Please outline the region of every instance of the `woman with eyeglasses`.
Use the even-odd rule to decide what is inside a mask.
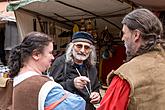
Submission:
[[[98,81],[97,74],[97,70],[95,65],[96,63],[96,53],[95,48],[93,44],[93,38],[89,33],[85,32],[75,32],[72,37],[72,41],[69,43],[65,54],[57,58],[53,63],[50,75],[53,76],[54,80],[63,86],[64,88],[65,89],[71,92],[79,95],[83,97],[86,101],[86,110],[95,110],[95,108],[93,104],[95,104],[99,103],[100,99],[100,95],[99,91],[100,85]]]
[[[53,81],[50,77],[42,75],[42,73],[46,71],[50,66],[52,61],[54,58],[52,54],[53,48],[53,44],[52,40],[48,35],[38,32],[32,32],[28,34],[27,34],[21,44],[18,45],[12,49],[10,54],[9,61],[10,75],[13,79],[13,95],[12,110],[84,110],[85,108],[85,102],[83,98],[75,94],[73,94],[63,89],[63,87],[59,84]]]

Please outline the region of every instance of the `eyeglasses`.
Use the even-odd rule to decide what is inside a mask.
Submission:
[[[85,50],[90,50],[91,48],[91,46],[87,45],[79,44],[75,44],[76,48],[78,49],[82,49],[84,47]]]

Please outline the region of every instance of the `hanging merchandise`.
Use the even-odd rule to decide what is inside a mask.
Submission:
[[[91,19],[90,18],[87,22],[86,29],[86,31],[92,34],[93,30],[93,27]]]
[[[105,43],[112,43],[113,40],[113,36],[112,35],[109,31],[107,26],[105,26],[105,28],[101,33],[101,39],[99,39]]]
[[[106,49],[103,51],[102,58],[104,59],[108,59],[109,57],[109,51],[110,50]]]
[[[97,31],[95,30],[93,30],[92,34],[94,39],[94,43],[97,43],[98,38]]]
[[[79,31],[79,28],[77,24],[74,24],[73,30],[73,34],[74,33]]]
[[[83,17],[82,17],[80,22],[81,24],[80,30],[83,31],[85,31],[85,21]]]

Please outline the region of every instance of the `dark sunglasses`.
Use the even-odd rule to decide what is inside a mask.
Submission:
[[[91,49],[91,47],[87,45],[79,44],[75,44],[75,46],[79,49],[83,48],[83,46],[85,50],[87,50]]]

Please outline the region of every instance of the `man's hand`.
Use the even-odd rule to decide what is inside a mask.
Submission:
[[[90,96],[91,101],[90,102],[90,103],[95,104],[97,104],[100,100],[100,94],[97,92],[92,92]]]
[[[76,77],[74,80],[74,84],[75,88],[79,89],[83,89],[85,86],[85,84],[86,86],[88,82],[90,82],[89,78],[88,78],[85,76],[78,76],[80,77]]]

